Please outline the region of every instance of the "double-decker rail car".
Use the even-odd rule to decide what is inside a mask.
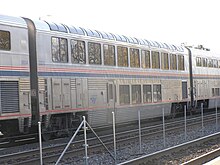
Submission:
[[[51,131],[58,136],[64,133],[68,133],[71,129],[76,128],[81,120],[82,116],[86,116],[88,122],[95,127],[112,124],[112,110],[116,115],[116,123],[122,123],[137,120],[137,111],[141,110],[141,118],[145,119],[162,116],[162,110],[163,108],[166,116],[174,116],[179,111],[183,111],[183,106],[186,104],[188,109],[194,109],[202,103],[208,108],[213,108],[219,95],[220,82],[219,78],[220,57],[202,47],[196,49],[164,43],[109,33],[41,20],[32,20],[27,18],[15,17],[0,15],[0,132],[3,137],[21,133],[28,133],[36,129],[38,120],[42,122],[43,131],[47,132]]]

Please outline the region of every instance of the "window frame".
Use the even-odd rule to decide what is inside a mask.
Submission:
[[[51,39],[51,49],[52,61],[55,63],[68,63],[69,59],[67,58],[69,58],[68,47],[68,40],[67,38],[59,37],[52,36]],[[55,51],[58,51],[57,59],[59,57],[60,59],[62,55],[61,54],[62,49],[61,40],[65,40],[66,41],[65,44],[67,46],[63,47],[65,48],[65,53],[66,59],[64,60],[59,60],[59,58],[56,62],[54,59],[53,48],[53,39],[54,39],[58,40],[58,44],[55,46],[58,46],[58,49]]]
[[[150,84],[143,84],[143,103],[152,103],[153,99],[152,94],[152,85]],[[148,90],[146,89],[150,89],[150,91]]]
[[[181,55],[179,54],[177,58],[178,59],[178,69],[179,71],[184,71],[185,69],[184,55]],[[182,58],[181,58],[182,57]],[[181,60],[180,60],[181,59]]]
[[[140,68],[140,53],[139,49],[135,48],[130,48],[130,67],[133,68]]]
[[[133,84],[131,85],[132,97],[132,104],[138,104],[142,103],[142,92],[141,85],[139,84]]]
[[[152,69],[160,69],[161,64],[160,63],[160,52],[158,51],[151,51],[151,55],[152,63],[151,61],[152,65]]]
[[[84,40],[72,39],[70,40],[71,54],[71,63],[74,64],[86,64],[86,42]],[[73,41],[77,43],[73,45],[76,46],[77,44],[77,48],[78,50],[79,48],[78,49],[79,44],[78,46],[79,43],[77,42],[80,42],[84,44],[83,47],[84,45],[83,53],[84,51],[83,58],[83,62],[80,63],[78,59],[78,62],[73,62],[73,50],[76,50],[74,49],[76,48],[73,49],[72,45],[73,46],[72,40]],[[79,51],[77,50],[77,51],[79,55]]]
[[[199,57],[196,57],[196,66],[198,67],[202,67],[203,65],[203,58]]]
[[[111,44],[105,44],[104,42],[103,47],[103,51],[104,65],[107,66],[116,66],[116,56],[115,45]],[[114,48],[110,50],[115,50],[114,51],[112,55],[111,53],[110,55],[111,51],[109,51],[109,48],[110,46]],[[111,62],[114,61],[112,62],[114,63],[110,63],[108,59],[108,61],[106,61],[107,58],[111,60]],[[105,50],[105,46],[108,46],[108,51],[106,48]]]
[[[0,38],[0,39],[4,38],[2,39],[6,38],[9,40],[5,41],[3,42],[7,42],[9,43],[4,43],[4,45],[5,47],[9,47],[7,48],[2,47],[0,43],[0,50],[3,51],[11,51],[11,35],[10,31],[2,30],[0,30],[0,37],[1,35],[1,33],[4,33],[8,35],[4,37],[5,38],[1,37]],[[8,46],[5,46],[6,45],[8,44]]]
[[[128,57],[128,47],[124,46],[117,46],[117,65],[120,67],[128,67],[129,66]],[[126,53],[126,56],[124,56],[124,53]],[[119,47],[121,50],[122,51],[119,51]],[[123,54],[119,54],[119,52],[121,53]],[[127,50],[126,51],[126,52],[123,51]]]
[[[169,53],[165,52],[161,52],[161,69],[165,70],[169,70]],[[165,55],[167,55],[167,59],[166,60]]]
[[[143,69],[150,69],[151,67],[151,52],[148,50],[141,50],[141,60],[142,58],[141,63],[142,63],[141,66]],[[146,58],[147,56],[148,58],[149,59]],[[148,62],[148,63],[145,62],[149,61]],[[142,53],[145,52],[144,54]]]
[[[162,102],[162,88],[161,84],[153,84],[153,101],[154,103],[161,102]],[[155,90],[156,88],[156,92]],[[159,92],[158,90],[159,88]]]
[[[177,54],[175,54],[171,53],[170,56],[170,70],[177,70]]]
[[[131,98],[130,93],[130,85],[122,84],[120,84],[119,87],[119,104],[122,105],[129,105],[130,103],[130,96]],[[125,88],[129,89],[127,90],[129,91],[125,91]],[[123,95],[123,99],[122,97]]]
[[[102,65],[102,56],[101,43],[92,41],[88,41],[87,45],[88,59],[88,63],[92,65]],[[94,60],[98,59],[98,62],[91,62],[92,58],[89,57],[92,55],[94,55],[94,59],[92,60]],[[93,44],[93,47],[95,47],[93,50],[92,47],[90,49],[90,44]],[[90,50],[99,51],[99,53],[90,51]],[[99,50],[95,48],[98,48],[96,47],[98,44]],[[97,58],[98,57],[100,58]]]

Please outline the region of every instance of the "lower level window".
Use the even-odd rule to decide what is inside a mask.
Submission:
[[[148,103],[152,102],[152,92],[151,85],[143,85],[143,101],[144,103]]]
[[[136,104],[141,103],[141,85],[132,85],[132,104]]]
[[[153,87],[153,100],[154,102],[158,102],[162,101],[161,87],[162,86],[158,84],[154,84]]]
[[[120,104],[130,104],[130,94],[129,85],[119,85],[119,94]]]

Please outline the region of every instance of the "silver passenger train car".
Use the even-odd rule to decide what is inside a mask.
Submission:
[[[219,97],[220,80],[219,79],[220,57],[212,52],[200,46],[199,48],[191,48],[153,41],[109,33],[40,20],[31,20],[27,18],[15,17],[0,15],[0,132],[3,137],[21,133],[28,133],[35,130],[38,121],[42,122],[43,131],[49,131],[68,130],[77,127],[82,117],[85,116],[90,124],[95,127],[112,124],[112,110],[116,115],[116,123],[122,123],[137,120],[137,111],[141,109],[141,119],[152,118],[161,116],[163,107],[167,116],[174,116],[178,111],[182,111],[185,104],[188,109],[194,109],[202,103],[208,108],[214,108],[215,102]]]

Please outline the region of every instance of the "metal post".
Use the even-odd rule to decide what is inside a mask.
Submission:
[[[116,157],[117,159],[116,154],[116,137],[115,133],[116,135],[115,131],[116,133],[115,128],[115,114],[116,113],[112,112],[113,122],[113,131],[114,145],[114,154],[115,160],[115,164],[117,164],[117,160]]]
[[[95,132],[89,124],[90,123],[86,122],[87,124],[87,125],[97,138],[104,147],[108,152],[113,159],[114,159],[114,155],[112,155],[112,153],[110,151],[102,141]]]
[[[201,103],[201,112],[202,124],[202,133],[204,136],[204,130],[203,117],[203,103]]]
[[[165,139],[166,141],[165,136],[165,119],[164,108],[162,109],[163,117],[163,135],[164,143],[164,147],[166,147],[166,143]]]
[[[83,120],[77,129],[74,134],[65,148],[61,155],[58,159],[55,165],[58,165],[60,161],[64,155],[70,145],[74,139],[81,128],[84,123],[84,122]]]
[[[216,102],[215,101],[216,104],[216,108],[215,106],[216,110],[216,132],[218,129],[218,108],[217,99],[215,100]]]
[[[184,107],[184,114],[185,128],[185,141],[187,137],[187,136],[186,123],[187,125],[187,120],[186,116],[187,118],[186,109],[186,104]]]
[[[40,154],[40,165],[43,165],[42,152],[42,144],[41,131],[41,122],[38,122],[39,138],[39,142]]]
[[[85,116],[83,116],[84,130],[84,137],[85,145],[84,143],[85,151],[85,158],[84,156],[85,160],[85,165],[88,165],[88,154],[87,150],[88,144],[87,143],[87,139],[86,128],[87,130],[86,123]]]
[[[138,121],[139,125],[139,144],[140,146],[139,145],[140,151],[140,153],[142,153],[142,149],[141,140],[141,123],[140,110],[138,112],[138,119],[139,123]]]

